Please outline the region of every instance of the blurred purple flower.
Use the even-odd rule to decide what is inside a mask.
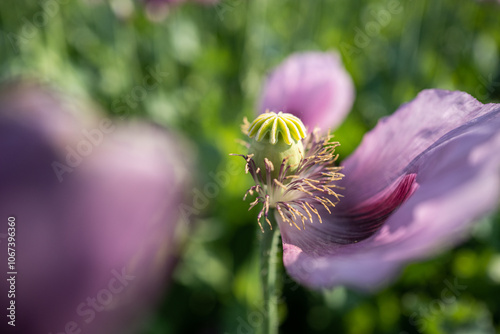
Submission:
[[[307,125],[311,127],[318,126],[325,130],[331,127],[335,127],[341,123],[352,107],[355,94],[354,86],[351,78],[343,66],[340,57],[337,53],[307,52],[293,55],[288,58],[275,70],[269,76],[264,86],[260,104],[260,111],[264,112],[268,109],[272,111],[278,110],[296,115]]]
[[[178,208],[185,194],[189,162],[178,140],[155,126],[136,123],[112,124],[110,120],[96,114],[89,107],[33,84],[24,83],[3,87],[0,96],[0,216],[2,220],[1,262],[7,264],[7,218],[13,216],[16,222],[16,328],[21,333],[44,333],[77,332],[79,328],[84,333],[135,333],[140,320],[147,316],[153,304],[161,294],[175,263],[177,242],[173,235],[178,231]],[[2,309],[7,309],[7,292],[2,295]],[[6,279],[2,279],[2,291],[8,291]],[[3,321],[1,327],[13,329]]]
[[[424,90],[412,101],[402,106],[391,116],[382,119],[376,127],[366,135],[357,150],[342,163],[344,178],[335,183],[345,189],[336,191],[342,195],[341,199],[331,196],[334,207],[330,216],[324,207],[317,208],[324,222],[297,205],[307,200],[307,195],[302,194],[301,202],[289,202],[291,212],[301,211],[310,223],[301,228],[300,216],[293,217],[294,225],[275,212],[282,236],[284,264],[289,274],[300,283],[312,288],[330,287],[341,284],[365,290],[373,290],[385,284],[397,274],[404,264],[430,256],[462,240],[474,221],[495,209],[499,202],[500,176],[500,104],[482,104],[466,93],[440,90]],[[352,100],[352,82],[347,79],[338,59],[331,61],[331,54],[310,53],[291,56],[267,80],[260,110],[285,111],[299,116],[310,129],[318,124],[323,128],[336,125],[345,115],[347,102],[337,103],[343,107],[333,108],[335,98]],[[302,182],[313,194],[317,189],[306,182]],[[272,197],[270,203],[277,203]]]

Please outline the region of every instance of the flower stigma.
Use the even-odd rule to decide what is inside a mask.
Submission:
[[[340,143],[332,141],[333,136],[329,133],[323,135],[317,127],[310,134],[299,118],[291,114],[280,112],[267,112],[258,116],[251,124],[245,118],[242,130],[250,139],[250,143],[246,143],[249,153],[245,155],[235,154],[243,157],[246,161],[245,172],[251,175],[255,183],[246,193],[243,199],[250,195],[256,195],[256,199],[251,203],[249,210],[261,203],[262,207],[257,218],[260,229],[264,232],[261,222],[263,216],[272,230],[272,225],[268,217],[270,209],[275,209],[284,222],[301,230],[300,225],[305,229],[306,221],[313,222],[313,215],[318,217],[318,221],[322,224],[322,219],[318,208],[323,206],[330,215],[331,209],[337,204],[342,196],[333,190],[342,188],[335,183],[342,179],[344,175],[338,172],[343,168],[333,165],[338,158],[335,149]],[[296,223],[300,218],[301,224]]]

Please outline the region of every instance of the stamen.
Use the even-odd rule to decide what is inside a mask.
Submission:
[[[285,190],[288,188],[276,179],[275,179],[273,180],[275,184],[279,186],[281,188]]]
[[[254,207],[261,201],[260,198],[261,197],[257,197],[254,202],[250,203],[250,206],[248,211],[249,211]]]
[[[243,134],[248,135],[248,131],[250,126],[250,124],[246,116],[245,118],[244,116],[243,120],[243,124],[241,126],[241,130]]]
[[[258,224],[260,228],[262,233],[265,233],[263,228],[259,220],[258,223]]]
[[[311,213],[309,211],[305,204],[305,202],[302,202],[301,205],[304,210],[307,214],[311,223],[313,222],[312,219]]]
[[[317,196],[313,197],[321,204],[324,206],[327,211],[331,214],[331,212],[329,208],[328,207],[327,203],[324,202],[326,202],[325,199]],[[332,206],[334,206],[333,204]]]
[[[272,229],[272,225],[269,219],[266,217],[266,221],[268,224],[270,228],[271,231]]]
[[[321,225],[322,221],[321,217],[318,212],[318,210],[313,207],[311,203],[306,202],[306,204],[312,212],[316,214],[319,220],[319,221]]]
[[[332,164],[339,158],[334,149],[340,144],[331,141],[332,135],[321,136],[316,130],[304,140],[304,154],[294,168],[290,165],[287,157],[281,160],[278,174],[274,173],[277,162],[263,157],[262,171],[257,165],[253,155],[241,155],[246,161],[245,171],[251,174],[255,183],[244,195],[244,200],[249,195],[255,195],[256,199],[250,203],[250,210],[261,202],[263,205],[257,216],[258,223],[262,231],[264,231],[261,221],[263,217],[272,230],[272,225],[268,217],[271,208],[275,208],[282,221],[301,230],[306,228],[306,222],[313,223],[313,215],[317,217],[320,224],[323,222],[319,210],[315,207],[315,203],[322,205],[329,215],[342,196],[334,190],[343,188],[334,183],[341,180],[344,175],[339,173],[343,168]],[[280,113],[261,114],[248,128],[248,136],[262,139],[269,132],[269,142],[277,141],[280,133],[284,141],[291,139],[306,137],[305,129],[297,126],[291,126],[287,115]],[[301,219],[302,227],[297,224],[297,219]]]
[[[283,220],[285,222],[289,222],[289,219],[285,217],[285,216],[282,211],[281,206],[282,205],[277,205],[276,207],[278,212]]]

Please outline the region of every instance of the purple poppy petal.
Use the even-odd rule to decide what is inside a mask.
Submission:
[[[350,76],[343,66],[339,54],[332,52],[325,53],[319,52],[297,53],[289,57],[269,75],[263,89],[260,105],[260,112],[271,111],[282,111],[296,115],[310,128],[319,126],[323,129],[334,128],[340,124],[352,107],[355,93],[353,82]]]
[[[347,187],[343,193],[345,197],[343,205],[352,206],[350,202],[357,203],[364,201],[385,188],[399,178],[410,162],[450,131],[494,110],[497,106],[493,104],[484,105],[466,93],[440,90],[423,90],[412,102],[402,105],[393,115],[381,119],[375,128],[364,136],[363,141],[353,154],[343,162],[345,178],[340,184]]]
[[[93,122],[100,118],[93,110],[80,108],[76,101],[68,100],[33,85],[19,85],[3,90],[0,96],[0,157],[0,212],[4,220],[13,215],[16,219],[17,320],[16,327],[22,333],[47,332],[59,333],[73,327],[72,321],[84,333],[127,333],[134,330],[139,320],[159,296],[175,260],[178,207],[185,193],[187,165],[177,139],[150,125]],[[57,176],[53,162],[60,162],[68,167],[68,171]],[[8,224],[2,224],[0,240],[3,248]],[[8,301],[5,293],[0,300],[5,308]],[[98,305],[98,310],[89,305],[89,297]],[[1,328],[9,333],[7,322],[2,322]],[[7,264],[6,248],[0,259]],[[8,291],[5,279],[1,289]],[[75,166],[69,167],[69,160],[73,160]],[[73,148],[77,153],[68,153]]]
[[[384,170],[373,162],[390,164],[392,154],[402,154],[401,159],[395,161],[397,168],[388,166],[395,174],[390,179],[415,175],[414,186],[411,196],[389,216],[380,229],[369,238],[350,244],[339,244],[331,233],[339,229],[336,214],[342,215],[356,206],[356,201],[365,197],[360,196],[348,201],[348,195],[356,191],[347,192],[351,184],[345,183],[347,194],[343,205],[333,211],[332,215],[321,224],[314,223],[306,226],[306,231],[295,231],[280,222],[284,251],[284,263],[290,275],[300,282],[312,288],[327,287],[342,284],[365,290],[373,290],[388,282],[405,263],[427,257],[463,240],[472,222],[490,212],[498,205],[500,184],[500,104],[483,105],[464,92],[428,91],[422,93],[413,101],[405,105],[392,116],[384,120],[366,137],[361,146],[350,159],[356,159],[356,165],[346,164],[345,175],[350,176],[350,167],[355,166],[362,183],[374,184],[372,169]],[[404,125],[410,119],[416,120],[412,133],[415,139],[406,138],[411,128]],[[410,146],[408,152],[400,145],[405,143]],[[360,173],[362,163],[368,172]],[[365,186],[372,196],[377,192]],[[408,159],[405,154],[411,154],[412,160]],[[379,160],[379,155],[384,155],[385,159]],[[378,151],[377,144],[384,149]],[[356,224],[357,220],[353,219],[352,224]]]

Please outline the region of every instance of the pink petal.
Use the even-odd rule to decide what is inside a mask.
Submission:
[[[325,231],[333,230],[331,226],[336,224],[335,212],[322,225],[307,233],[292,230],[280,223],[283,239],[285,266],[292,277],[305,285],[316,288],[342,284],[365,290],[373,290],[385,284],[396,275],[405,263],[427,257],[453,245],[464,239],[472,222],[490,212],[497,206],[500,194],[500,104],[482,105],[466,93],[432,90],[422,92],[415,100],[403,106],[392,116],[380,122],[378,126],[366,136],[360,147],[346,163],[344,173],[349,177],[345,183],[347,199],[342,206],[336,209],[340,215],[369,197],[377,194],[377,190],[406,175],[415,174],[417,187],[409,199],[391,214],[379,230],[367,239],[354,243],[343,245],[332,241]],[[375,174],[390,171],[383,180],[377,180]]]
[[[64,98],[33,85],[19,85],[2,91],[0,95],[0,156],[5,159],[0,165],[0,212],[6,221],[8,216],[15,216],[17,224],[17,292],[16,299],[18,320],[16,327],[22,332],[64,332],[68,322],[75,321],[82,332],[100,333],[126,333],[135,328],[136,322],[153,305],[168,277],[175,259],[176,243],[174,233],[178,225],[178,207],[184,194],[187,176],[179,141],[158,128],[150,125],[113,123],[110,131],[104,131],[100,121],[107,119],[90,108],[83,108],[76,99],[64,102]],[[91,321],[86,298],[97,298],[102,291],[110,288],[110,281],[124,270],[135,278],[126,285],[114,282],[113,288],[123,287],[120,293],[112,293],[112,304],[107,305],[110,310],[96,313]],[[85,129],[92,134],[94,142],[86,145],[90,150],[72,170],[58,178],[52,164],[57,161],[68,166],[68,146],[83,153],[83,142],[90,140],[83,133]],[[2,305],[7,305],[7,292],[1,297]],[[3,223],[0,232],[3,237],[8,225]],[[7,264],[6,251],[0,257]],[[8,291],[5,279],[1,289]],[[8,322],[3,322],[0,328],[6,329]],[[3,246],[7,239],[0,239]]]
[[[423,90],[412,102],[402,105],[393,115],[381,119],[375,128],[364,136],[363,141],[353,154],[343,162],[345,176],[343,183],[349,185],[344,193],[346,201],[359,202],[368,198],[380,191],[400,177],[404,170],[413,160],[447,133],[483,115],[490,113],[496,109],[498,105],[484,105],[466,93],[440,90]]]
[[[296,115],[310,128],[318,126],[325,130],[336,127],[340,124],[352,107],[355,93],[353,82],[350,76],[343,66],[339,54],[332,52],[325,53],[319,52],[296,53],[287,59],[269,75],[263,89],[260,105],[260,112],[271,111],[283,111]]]

